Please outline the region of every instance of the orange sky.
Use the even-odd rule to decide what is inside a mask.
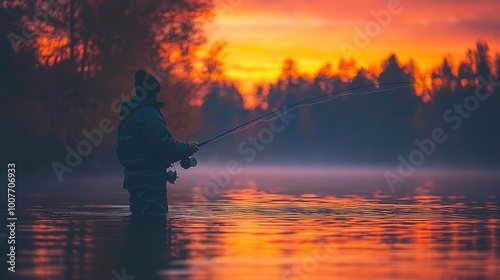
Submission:
[[[227,75],[239,81],[244,91],[251,91],[255,83],[275,80],[279,74],[283,61],[290,57],[296,59],[302,72],[314,73],[327,62],[337,65],[340,58],[346,55],[341,46],[358,46],[359,51],[351,56],[362,66],[377,65],[392,52],[396,52],[403,62],[413,57],[423,70],[427,70],[441,62],[444,55],[450,55],[456,60],[462,59],[467,48],[473,47],[478,39],[487,41],[493,51],[500,51],[500,18],[498,14],[500,7],[500,1],[492,0],[467,1],[463,0],[372,0],[368,1],[356,0],[307,0],[217,0],[216,5],[217,17],[211,29],[214,39],[227,42],[225,61]],[[372,11],[378,13],[383,10],[391,15],[384,27],[377,22],[368,36],[368,43],[361,45],[355,43],[356,28],[364,30],[368,23],[375,20]]]

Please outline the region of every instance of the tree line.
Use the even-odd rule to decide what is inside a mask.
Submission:
[[[202,59],[196,54],[207,42],[205,26],[213,17],[213,2],[209,0],[191,0],[169,1],[143,0],[126,1],[118,0],[101,1],[93,0],[48,0],[16,1],[0,1],[0,91],[4,100],[0,105],[3,115],[1,123],[2,137],[2,157],[23,162],[25,166],[35,167],[57,159],[64,159],[68,148],[76,149],[76,145],[85,138],[81,131],[96,129],[103,119],[110,119],[116,127],[119,118],[115,108],[133,94],[133,74],[137,68],[143,68],[161,79],[168,101],[165,112],[168,118],[179,120],[168,125],[174,133],[182,137],[190,133],[192,119],[197,119],[195,111],[190,110],[189,100],[193,98],[199,85],[194,78],[202,77],[203,69],[199,70],[194,66]],[[94,166],[114,157],[115,132],[106,136],[85,163]]]
[[[244,106],[244,100],[236,82],[224,77],[224,62],[219,57],[224,44],[209,46],[205,55],[200,55],[200,50],[207,47],[209,35],[204,28],[213,17],[214,2],[207,0],[156,1],[152,0],[121,1],[47,0],[25,1],[0,1],[0,91],[4,100],[0,104],[3,116],[0,125],[3,132],[0,141],[2,158],[22,162],[25,167],[49,167],[53,161],[64,162],[69,149],[77,150],[80,143],[98,129],[104,137],[94,138],[93,150],[81,163],[93,167],[115,163],[116,133],[113,129],[119,122],[117,106],[132,95],[133,74],[137,68],[144,68],[161,79],[166,106],[163,111],[172,132],[179,140],[204,139],[256,116],[295,102],[326,93],[363,86],[379,91],[363,95],[346,95],[329,102],[298,109],[289,113],[297,115],[285,127],[262,141],[259,137],[270,123],[263,122],[206,146],[200,153],[201,157],[223,160],[230,157],[245,160],[255,153],[252,162],[282,162],[311,164],[332,163],[375,164],[394,164],[398,155],[404,155],[415,148],[415,139],[427,139],[434,128],[441,127],[447,131],[448,141],[439,147],[426,163],[449,165],[498,165],[500,161],[498,117],[500,98],[495,84],[500,80],[500,54],[492,55],[486,42],[479,41],[474,48],[467,51],[464,58],[455,63],[448,57],[427,76],[418,71],[418,62],[401,63],[396,54],[391,54],[382,63],[379,71],[358,67],[354,61],[341,59],[336,71],[329,63],[312,75],[302,73],[293,58],[284,61],[281,74],[273,83],[257,85],[254,94],[258,106],[250,109]],[[377,85],[393,82],[413,82],[413,87],[383,88]],[[477,89],[489,98],[473,100]]]
[[[264,150],[265,143],[244,144],[253,136],[257,136],[271,124],[261,124],[214,144],[208,153],[215,159],[225,147],[231,147],[228,152],[235,158],[246,159],[238,145],[257,151],[256,162],[287,162],[311,164],[333,163],[344,164],[396,165],[398,156],[407,157],[410,152],[418,148],[414,142],[431,138],[431,132],[437,128],[446,131],[447,141],[439,146],[425,159],[425,165],[438,166],[498,166],[500,162],[500,129],[498,123],[500,116],[500,95],[499,91],[500,57],[498,53],[492,55],[486,42],[478,41],[475,48],[467,50],[463,59],[454,64],[448,56],[427,75],[419,70],[416,62],[401,63],[396,54],[391,54],[383,61],[379,72],[356,66],[355,61],[340,60],[337,71],[328,63],[312,76],[299,71],[296,60],[288,59],[283,63],[282,72],[275,82],[257,87],[255,94],[264,106],[259,106],[252,110],[243,110],[243,102],[237,87],[225,81],[219,82],[205,98],[203,105],[204,127],[211,129],[214,124],[219,124],[219,130],[225,130],[236,123],[229,123],[227,116],[237,123],[281,107],[323,94],[352,88],[363,87],[365,92],[376,91],[365,95],[355,94],[356,90],[333,101],[297,109],[294,113],[298,116],[282,131],[276,134]],[[381,85],[396,82],[415,83],[410,87],[393,88]]]

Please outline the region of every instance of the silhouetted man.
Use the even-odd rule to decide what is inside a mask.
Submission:
[[[129,101],[123,102],[120,113],[122,120],[118,129],[118,144],[117,153],[119,161],[125,168],[124,188],[128,190],[130,195],[130,211],[134,214],[166,214],[168,210],[168,204],[166,194],[166,169],[173,163],[190,156],[198,150],[197,143],[184,143],[176,141],[166,127],[166,122],[160,110],[164,104],[157,101],[157,96],[161,89],[160,84],[156,78],[140,69],[135,72],[135,96]]]

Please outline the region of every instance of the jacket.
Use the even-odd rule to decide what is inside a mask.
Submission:
[[[155,100],[138,102],[133,99],[122,104],[120,114],[122,118],[118,128],[118,147],[116,152],[120,162],[124,167],[125,178],[123,187],[129,190],[137,187],[146,186],[165,186],[166,169],[173,163],[191,155],[189,152],[189,145],[186,143],[175,141],[166,126],[166,122],[160,110],[164,104]]]

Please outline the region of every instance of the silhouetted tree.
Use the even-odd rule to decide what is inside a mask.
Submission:
[[[132,77],[136,68],[144,68],[161,79],[164,89],[161,98],[166,101],[165,113],[167,117],[176,116],[175,125],[171,126],[174,134],[181,138],[189,133],[194,115],[188,113],[189,102],[195,91],[191,74],[198,57],[197,52],[206,41],[204,25],[212,16],[212,0],[155,1],[150,0],[120,1],[72,0],[61,2],[36,0],[32,1],[0,1],[1,24],[3,35],[1,39],[12,41],[10,49],[3,40],[0,44],[8,57],[0,67],[0,72],[23,73],[25,83],[15,88],[19,95],[23,95],[25,110],[22,118],[15,119],[16,127],[26,127],[26,143],[37,142],[39,156],[30,151],[30,162],[36,162],[36,159],[53,160],[65,154],[65,145],[76,145],[83,137],[81,130],[97,128],[101,119],[110,118],[117,124],[118,118],[117,109],[119,102],[130,97],[133,89]],[[104,138],[100,155],[106,158],[113,158],[115,137],[109,136]],[[28,55],[35,59],[23,64],[15,62]],[[28,150],[17,150],[17,158],[24,154],[28,157]],[[15,114],[17,108],[9,107],[6,113]],[[1,86],[11,92],[12,85]],[[19,50],[18,55],[12,50]]]
[[[476,164],[500,165],[498,121],[500,117],[500,96],[498,89],[469,116],[457,130],[452,130],[442,114],[474,95],[481,77],[487,80],[493,75],[500,80],[500,56],[497,52],[493,62],[487,42],[477,41],[475,48],[467,51],[464,59],[454,63],[447,57],[428,77],[419,70],[416,62],[401,63],[396,54],[391,54],[383,61],[380,73],[359,68],[354,60],[339,59],[337,72],[333,70],[331,64],[325,64],[312,78],[300,72],[297,61],[292,58],[284,60],[279,77],[271,84],[257,86],[253,98],[259,103],[250,111],[236,83],[226,76],[222,54],[225,44],[216,42],[201,58],[200,53],[207,40],[203,25],[212,18],[212,0],[193,0],[171,1],[141,0],[127,1],[69,0],[52,9],[46,20],[32,15],[48,9],[45,1],[0,1],[0,90],[5,98],[0,107],[4,114],[0,127],[9,136],[0,138],[1,155],[29,163],[43,163],[64,157],[66,145],[74,145],[83,138],[81,130],[97,128],[101,118],[111,118],[116,125],[118,118],[115,105],[132,95],[132,76],[136,68],[143,67],[162,80],[163,94],[159,98],[166,102],[164,112],[169,126],[177,138],[183,138],[200,128],[196,136],[204,139],[264,113],[315,96],[361,86],[369,87],[351,94],[311,107],[304,106],[292,112],[297,117],[288,123],[283,130],[273,135],[273,142],[266,145],[266,153],[260,153],[257,160],[309,163],[318,162],[397,164],[396,158],[415,149],[414,139],[429,138],[431,131],[437,127],[445,129],[449,138],[425,163]],[[222,157],[237,151],[238,145],[252,136],[257,136],[268,123],[264,122],[212,144],[211,149],[204,150],[204,155]],[[114,158],[114,137],[106,137],[98,154],[92,163],[96,165],[103,159]],[[392,82],[418,82],[414,88],[383,85]],[[25,28],[33,34],[29,38],[21,31]]]
[[[491,64],[491,58],[489,54],[489,47],[486,42],[477,41],[476,46],[476,50],[474,51],[475,63],[476,74],[485,78],[489,77],[492,73]]]

